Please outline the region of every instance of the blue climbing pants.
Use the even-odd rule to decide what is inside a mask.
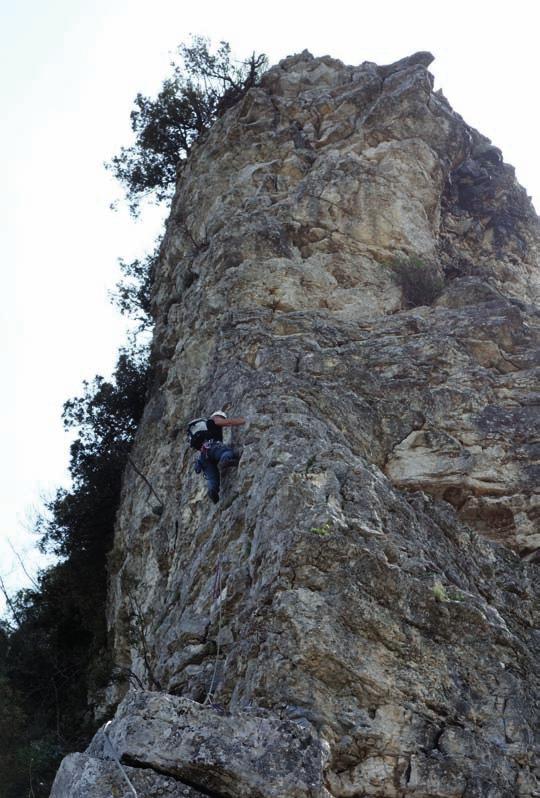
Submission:
[[[238,458],[233,449],[217,441],[213,441],[202,450],[196,464],[196,471],[201,469],[207,482],[208,495],[213,502],[217,503],[219,499],[220,483],[220,472],[218,466],[221,467],[230,463],[236,464]]]

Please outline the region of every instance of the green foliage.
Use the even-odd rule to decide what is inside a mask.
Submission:
[[[31,682],[28,696],[14,685],[13,669],[15,660],[11,632],[6,626],[0,626],[0,798],[21,798],[25,796],[44,798],[49,794],[48,789],[60,758],[59,748],[52,734],[40,728],[41,702]],[[37,729],[39,736],[34,736]]]
[[[432,592],[438,602],[462,602],[466,601],[466,595],[457,589],[450,590],[444,587],[441,582],[437,581],[432,588]]]
[[[18,742],[23,736],[27,720],[21,705],[21,698],[13,688],[4,673],[4,663],[0,659],[0,798],[6,798],[24,794],[23,790],[28,785],[28,777],[24,753],[19,747]],[[9,774],[10,785],[2,778],[2,774]]]
[[[437,601],[441,602],[445,602],[449,600],[449,597],[444,586],[440,582],[436,582],[433,586],[432,590],[433,594]]]
[[[316,461],[317,454],[313,454],[307,460],[304,472],[306,476],[310,473]]]
[[[436,264],[426,263],[415,257],[396,259],[390,266],[395,280],[401,288],[409,306],[413,307],[432,304],[442,292],[444,285],[444,280]]]
[[[87,705],[89,692],[107,681],[107,674],[95,664],[107,661],[105,611],[106,583],[106,555],[112,544],[115,517],[119,501],[122,474],[144,404],[148,369],[146,351],[141,348],[121,351],[112,381],[98,377],[84,385],[84,394],[65,403],[63,416],[66,429],[78,429],[78,436],[71,446],[70,470],[73,484],[70,490],[59,490],[47,507],[48,517],[42,518],[39,527],[41,549],[54,552],[62,560],[39,575],[37,588],[20,592],[13,601],[15,629],[0,636],[0,705],[12,707],[12,715],[0,714],[0,739],[4,729],[14,728],[6,759],[0,759],[0,784],[6,785],[5,798],[33,795],[37,798],[46,797],[60,759],[69,751],[82,749],[95,729]]]
[[[311,533],[316,534],[322,537],[328,536],[332,531],[332,524],[329,520],[319,527],[313,527],[310,529]]]
[[[131,114],[131,124],[135,137],[135,144],[120,151],[107,166],[124,186],[131,211],[136,214],[142,197],[152,194],[157,203],[170,198],[174,187],[178,162],[186,158],[193,144],[212,124],[216,118],[241,99],[250,88],[256,85],[267,63],[265,55],[253,55],[248,59],[239,63],[232,58],[229,44],[222,41],[215,52],[211,52],[209,39],[196,35],[189,45],[183,44],[178,49],[180,61],[171,63],[172,75],[165,80],[155,100],[138,93],[135,102],[135,107]]]
[[[120,268],[125,279],[119,282],[116,287],[116,291],[111,297],[114,305],[120,310],[121,314],[129,317],[138,323],[138,332],[143,332],[149,330],[153,323],[151,312],[151,291],[159,254],[157,250],[141,259],[136,259],[130,262],[119,259]]]

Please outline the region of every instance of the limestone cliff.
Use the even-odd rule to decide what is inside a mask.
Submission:
[[[538,600],[538,370],[539,224],[529,200],[495,145],[467,125],[433,86],[429,53],[420,53],[389,66],[350,66],[305,52],[281,62],[195,146],[179,177],[155,281],[154,383],[132,455],[165,503],[158,517],[145,484],[131,468],[125,476],[111,567],[108,613],[115,663],[130,672],[133,685],[107,732],[139,796],[361,796],[435,798],[493,798],[540,795],[538,752],[539,621]],[[221,408],[250,419],[232,438],[242,457],[237,471],[226,476],[219,506],[210,504],[182,432],[188,419]],[[133,795],[100,732],[87,753],[64,760],[52,796]],[[396,277],[396,262],[417,259],[416,287],[426,289],[426,304],[414,305]],[[111,707],[123,696],[112,685],[102,702]],[[434,274],[440,289],[427,291]]]

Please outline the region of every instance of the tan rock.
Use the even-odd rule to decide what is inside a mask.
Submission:
[[[108,613],[114,659],[149,687],[160,686],[199,706],[212,690],[214,700],[237,720],[225,734],[235,756],[205,758],[205,777],[193,783],[225,795],[298,795],[278,723],[297,724],[330,755],[317,776],[333,796],[502,798],[540,794],[537,765],[539,662],[538,570],[514,552],[533,559],[538,545],[538,312],[538,217],[497,149],[453,112],[441,92],[433,93],[429,54],[420,53],[393,65],[352,67],[304,52],[280,63],[195,146],[178,182],[155,283],[154,382],[133,455],[166,502],[161,518],[152,516],[144,486],[131,470],[125,476],[113,555]],[[232,438],[242,455],[237,472],[225,476],[221,505],[210,505],[180,432],[187,419],[223,406],[250,419]],[[179,774],[184,742],[171,747],[161,696],[148,702],[145,718],[144,766]],[[252,706],[269,712],[272,746],[283,755],[272,760],[278,793],[260,776],[253,794],[249,724],[242,716]],[[390,267],[396,258],[419,257],[419,283],[434,262],[445,283],[437,302],[411,308]],[[125,759],[135,755],[128,741],[142,724],[130,697],[115,722]],[[130,594],[141,608],[144,642],[130,615]],[[195,758],[197,726],[194,720],[188,740]],[[200,721],[201,745],[208,740],[208,723]],[[236,762],[233,782],[222,774]]]

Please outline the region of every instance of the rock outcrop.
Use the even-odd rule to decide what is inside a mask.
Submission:
[[[538,369],[539,225],[535,211],[496,147],[462,120],[433,86],[429,53],[420,53],[383,68],[369,62],[355,68],[304,52],[278,64],[196,144],[180,174],[155,281],[154,382],[132,456],[164,501],[162,515],[155,515],[146,485],[132,468],[125,477],[111,566],[109,617],[114,660],[137,688],[128,693],[110,727],[110,737],[141,796],[377,796],[381,798],[498,798],[540,795],[538,752],[540,617],[538,602]],[[220,505],[210,504],[182,435],[188,419],[221,408],[247,416],[250,424],[232,435],[241,457],[237,472],[225,476]],[[121,772],[98,735],[88,752],[65,759],[53,790],[54,797],[122,795]],[[123,697],[114,684],[101,699],[104,713]]]
[[[324,764],[329,750],[313,732],[292,721],[280,720],[264,709],[227,713],[221,708],[202,706],[195,702],[165,694],[138,692],[129,694],[120,706],[114,721],[97,734],[88,752],[91,761],[99,765],[113,756],[127,763],[125,774],[136,779],[139,768],[153,775],[166,772],[169,778],[169,790],[174,796],[227,795],[243,798],[280,798],[286,794],[294,798],[326,798],[329,794],[322,784]],[[80,768],[72,766],[69,758],[64,764],[64,769],[70,776],[74,772],[79,779]],[[118,763],[112,775],[122,778],[122,768]],[[203,793],[190,787],[195,782]],[[109,779],[110,770],[107,766],[106,772]]]

